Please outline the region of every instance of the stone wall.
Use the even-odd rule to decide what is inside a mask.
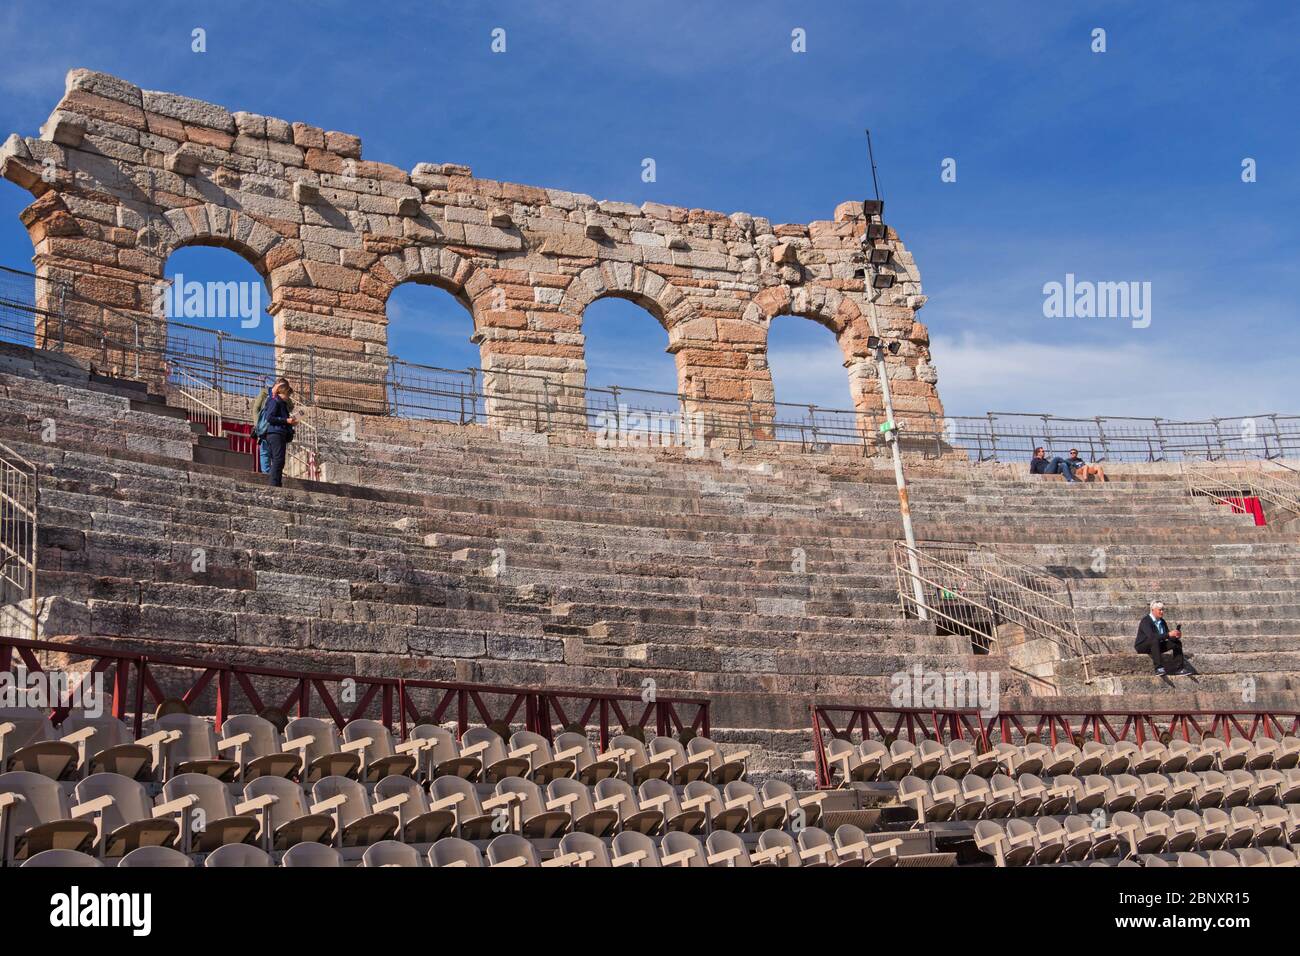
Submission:
[[[888,232],[897,282],[878,299],[878,330],[873,330],[862,278],[855,276],[864,224],[862,202],[841,203],[832,220],[778,225],[748,214],[596,200],[586,195],[477,178],[463,165],[421,163],[410,172],[363,158],[359,137],[138,87],[106,74],[73,69],[64,96],[36,138],[11,135],[3,147],[1,174],[37,196],[21,216],[33,240],[37,273],[72,289],[62,306],[73,319],[156,344],[162,340],[165,322],[151,314],[153,290],[172,251],[191,244],[230,247],[252,263],[268,284],[277,341],[287,359],[312,349],[317,373],[336,376],[320,402],[337,408],[383,412],[382,374],[388,360],[386,302],[395,286],[412,280],[446,288],[471,311],[484,370],[531,373],[487,377],[499,400],[542,385],[579,402],[586,371],[582,317],[587,304],[606,295],[634,300],[661,321],[677,365],[680,391],[691,400],[770,402],[775,398],[765,350],[771,319],[789,313],[820,322],[837,336],[857,410],[869,427],[881,408],[876,372],[864,342],[873,331],[902,345],[888,364],[898,416],[941,414],[926,329],[915,317],[924,301],[915,264],[892,229]]]

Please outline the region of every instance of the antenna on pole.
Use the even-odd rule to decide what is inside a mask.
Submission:
[[[865,130],[868,146],[871,171],[876,201],[881,200],[877,174],[877,168],[874,159],[870,130],[869,128]]]

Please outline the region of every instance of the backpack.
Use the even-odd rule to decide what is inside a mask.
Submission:
[[[266,434],[269,423],[267,417],[271,402],[271,396],[268,389],[253,429],[253,435],[259,439],[263,438]]]

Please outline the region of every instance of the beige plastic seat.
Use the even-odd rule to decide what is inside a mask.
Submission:
[[[916,814],[917,825],[921,826],[931,820],[936,820],[940,818],[931,814],[936,804],[927,781],[915,776],[908,776],[898,782],[898,796],[899,802],[910,807]],[[950,817],[955,807],[955,801],[948,799],[946,803],[947,814],[944,818]]]
[[[1300,804],[1300,769],[1294,768],[1278,771],[1281,779],[1278,788],[1278,800],[1285,804]]]
[[[573,732],[565,732],[558,735],[555,740],[555,754],[558,759],[573,760],[576,766],[576,778],[584,784],[590,787],[603,779],[619,776],[621,752],[612,748],[599,756],[587,735]]]
[[[499,781],[495,789],[495,800],[499,800],[508,806],[514,832],[525,837],[536,839],[558,838],[569,830],[570,818],[565,803],[551,804],[535,782],[524,778],[510,777]],[[495,805],[491,800],[484,804],[485,809],[491,809]]]
[[[187,772],[172,777],[164,785],[153,811],[155,816],[175,819],[180,824],[181,836],[178,848],[184,853],[209,852],[226,843],[253,842],[259,833],[259,819],[250,813],[253,808],[236,807],[228,788],[218,777],[199,772]]]
[[[121,774],[96,773],[78,782],[74,791],[76,806],[71,810],[75,817],[95,822],[99,836],[96,842],[98,855],[112,858],[121,857],[141,847],[172,845],[178,836],[180,825],[176,819],[154,818],[154,805],[142,784]]]
[[[947,744],[941,763],[940,772],[953,779],[960,780],[970,772],[974,755],[973,749],[968,741],[960,739],[954,739]]]
[[[1226,842],[1231,823],[1228,813],[1219,808],[1209,807],[1199,812],[1200,823],[1197,833],[1197,849],[1206,852],[1222,848]]]
[[[1249,802],[1251,794],[1255,786],[1255,780],[1254,775],[1247,771],[1239,769],[1225,771],[1223,775],[1226,781],[1223,803],[1225,810],[1244,805]]]
[[[708,737],[699,736],[689,739],[687,746],[687,752],[691,760],[706,759],[709,768],[706,779],[716,786],[721,787],[734,780],[743,780],[747,773],[747,762],[750,752],[746,750],[724,753],[719,745]]]
[[[473,843],[454,837],[445,837],[431,846],[428,852],[428,859],[430,867],[457,867],[480,868],[485,866],[482,854]]]
[[[703,829],[706,818],[705,810],[698,805],[686,810],[680,802],[672,785],[663,780],[651,779],[641,784],[638,793],[638,805],[643,809],[658,809],[663,815],[663,829],[665,833],[671,831],[695,833]]]
[[[735,867],[748,868],[752,866],[750,856],[742,839],[734,832],[719,830],[709,834],[705,841],[706,862],[708,866],[719,868]]]
[[[1167,746],[1158,740],[1147,740],[1138,749],[1131,759],[1129,772],[1136,776],[1140,777],[1145,774],[1157,774],[1168,756]]]
[[[955,812],[956,818],[960,820],[972,820],[977,819],[984,815],[986,805],[990,796],[990,787],[988,781],[972,773],[962,777],[960,782],[961,796]]]
[[[1254,744],[1248,739],[1241,737],[1234,737],[1219,754],[1220,770],[1226,774],[1231,771],[1245,769],[1254,752]]]
[[[364,851],[361,866],[369,868],[382,867],[417,868],[421,866],[420,854],[414,847],[395,840],[386,840],[372,844]]]
[[[273,865],[270,855],[259,847],[247,844],[228,844],[218,848],[206,856],[203,864],[205,868],[238,868],[242,867],[267,868]]]
[[[342,776],[329,776],[317,781],[312,788],[312,802],[310,810],[313,814],[330,814],[334,821],[334,845],[339,848],[366,846],[392,838],[398,830],[399,823],[397,815],[390,811],[376,811],[372,806],[369,794],[364,786],[356,780]]]
[[[1240,865],[1237,857],[1233,853],[1222,850],[1215,850],[1208,853],[1209,866],[1214,867],[1235,867]]]
[[[1247,867],[1266,867],[1270,866],[1270,861],[1266,854],[1257,849],[1251,848],[1239,848],[1234,851],[1238,859],[1240,866]]]
[[[505,742],[494,730],[488,727],[474,727],[464,732],[461,741],[461,753],[472,751],[482,761],[481,781],[494,784],[508,777],[523,777],[529,773],[530,764],[526,753],[518,754],[509,752]]]
[[[1203,741],[1189,743],[1190,750],[1185,768],[1185,772],[1200,773],[1213,769],[1218,759],[1217,750],[1211,745],[1207,747],[1206,742]]]
[[[594,806],[590,788],[578,779],[568,778],[559,778],[552,781],[546,788],[546,805],[565,812],[569,815],[569,831],[600,837],[611,835],[619,826],[619,815],[615,805],[605,806],[598,810]]]
[[[1015,802],[1014,815],[1020,817],[1034,816],[1038,814],[1047,792],[1045,784],[1035,773],[1025,772],[1020,774],[1015,778],[1018,794]]]
[[[617,829],[621,832],[635,832],[650,835],[661,831],[664,818],[661,808],[641,808],[636,793],[625,780],[614,778],[606,778],[597,783],[594,790],[593,810],[613,809],[618,815]]]
[[[671,756],[665,756],[651,761],[644,744],[635,737],[628,735],[620,735],[613,738],[610,745],[612,750],[617,748],[623,755],[623,771],[625,778],[634,786],[639,786],[648,779],[668,779],[672,773]]]
[[[694,836],[686,832],[669,830],[660,840],[660,858],[662,866],[704,867],[708,865],[705,851],[699,840]]]
[[[1167,867],[1171,865],[1166,859],[1156,854],[1143,854],[1137,859],[1141,866],[1146,867]]]
[[[917,757],[916,748],[909,741],[898,740],[889,745],[887,759],[881,765],[880,778],[887,781],[897,781],[910,774],[912,770],[913,764]]]
[[[1066,783],[1073,788],[1073,800],[1075,812],[1083,814],[1091,814],[1096,810],[1105,806],[1110,786],[1109,779],[1098,774],[1091,774],[1081,778],[1077,777],[1073,778],[1075,783],[1069,784],[1070,778],[1066,778]]]
[[[1265,768],[1252,771],[1254,785],[1250,793],[1249,802],[1253,805],[1260,806],[1277,802],[1279,793],[1284,786],[1285,781],[1281,772],[1271,769]]]
[[[1138,778],[1125,773],[1113,775],[1110,779],[1105,804],[1107,811],[1113,813],[1132,810],[1136,805],[1141,783]]]
[[[559,853],[547,860],[542,861],[532,843],[516,834],[503,834],[490,841],[487,850],[488,866],[521,867],[564,867],[577,865],[579,860],[575,859],[573,854]]]
[[[1139,853],[1159,853],[1176,852],[1169,847],[1170,838],[1174,835],[1173,826],[1173,818],[1159,810],[1150,810],[1144,812],[1141,816],[1143,828],[1143,836],[1139,846]]]
[[[679,786],[684,786],[692,781],[705,779],[710,771],[709,758],[702,756],[692,757],[678,740],[672,737],[658,736],[652,739],[647,747],[650,761],[668,760],[671,768],[670,781]]]
[[[1285,842],[1288,820],[1287,812],[1281,807],[1264,805],[1256,808],[1257,820],[1254,843],[1258,847],[1264,847],[1279,844]]]
[[[608,849],[600,838],[586,832],[571,832],[560,838],[557,855],[561,858],[570,860],[570,866],[594,868],[608,868],[612,866]]]
[[[1042,776],[1046,767],[1054,760],[1054,755],[1049,747],[1039,742],[1028,742],[1022,746],[1022,762],[1020,768],[1021,772]]]
[[[1072,811],[1078,781],[1071,776],[1062,775],[1043,780],[1044,790],[1041,803],[1037,812],[1041,815],[1052,816],[1066,814]]]
[[[1219,808],[1223,806],[1228,784],[1224,774],[1214,770],[1209,770],[1198,773],[1199,780],[1195,793],[1197,806],[1202,809],[1209,807]]]
[[[512,735],[509,742],[510,756],[520,755],[525,756],[529,763],[528,772],[523,775],[535,783],[543,786],[555,779],[573,777],[576,772],[576,758],[557,759],[549,741],[542,735],[527,731],[519,731]]]
[[[1026,865],[1033,856],[1035,829],[1022,820],[1009,819],[1003,822],[984,820],[977,823],[974,836],[977,848],[994,858],[996,865],[1000,867]]]
[[[1290,843],[1296,844],[1300,844],[1300,804],[1287,805],[1288,821],[1287,838]]]
[[[1179,867],[1208,867],[1209,863],[1207,857],[1201,854],[1190,852],[1184,852],[1177,855],[1176,865]]]
[[[1300,865],[1300,861],[1294,849],[1278,846],[1272,846],[1265,850],[1270,865],[1276,867],[1293,867]]]
[[[868,782],[880,780],[884,769],[889,763],[891,758],[888,749],[880,741],[872,739],[865,739],[856,747],[856,759],[858,767],[858,775],[853,779]]]
[[[1073,815],[1065,818],[1062,825],[1064,830],[1062,856],[1067,861],[1075,862],[1084,860],[1092,853],[1094,841],[1093,821],[1088,816]]]
[[[146,845],[137,848],[124,855],[118,864],[119,867],[138,868],[191,868],[195,865],[189,857],[173,848],[159,845]]]
[[[1110,776],[1128,772],[1132,755],[1136,752],[1136,746],[1130,741],[1117,741],[1105,747],[1099,772],[1103,775]]]
[[[1109,755],[1105,745],[1097,741],[1085,741],[1080,747],[1080,757],[1076,760],[1076,764],[1073,772],[1075,776],[1082,777],[1102,773],[1102,768]]]
[[[436,777],[430,784],[430,810],[452,810],[456,820],[456,837],[467,840],[479,840],[490,839],[494,834],[493,826],[494,816],[492,811],[484,808],[478,797],[475,785],[462,777],[448,775]],[[493,810],[499,807],[503,822],[509,822],[508,801],[493,799]]]
[[[766,830],[759,835],[757,850],[752,856],[752,862],[760,866],[801,867],[802,863],[798,845],[791,833],[779,830]]]
[[[169,736],[162,746],[165,778],[188,774],[201,774],[225,782],[232,781],[240,766],[235,760],[220,756],[217,738],[212,723],[201,717],[184,713],[171,713],[160,717],[154,722],[153,731],[169,731]]]
[[[301,769],[301,756],[297,753],[285,752],[283,738],[276,726],[260,716],[244,714],[232,716],[224,721],[222,727],[222,738],[218,743],[218,751],[232,757],[239,766],[238,777],[246,783],[261,776],[273,776],[292,779],[297,777]]]
[[[281,860],[281,866],[286,867],[311,868],[341,868],[343,864],[342,858],[337,850],[324,844],[304,842],[297,844],[286,851]]]
[[[429,798],[418,782],[409,776],[393,774],[382,779],[374,787],[374,812],[395,812],[399,822],[397,839],[406,843],[431,843],[451,834],[457,824],[454,812],[448,808],[436,810],[431,809]]]
[[[334,722],[318,718],[305,717],[291,720],[286,724],[284,750],[298,753],[302,767],[303,784],[311,785],[327,776],[345,776],[355,778],[360,771],[362,742],[344,743]]]
[[[76,735],[77,739],[63,739],[51,724],[45,711],[31,708],[0,707],[0,773],[15,771],[28,771],[58,780],[73,776],[79,761],[77,740],[89,734]]]
[[[46,850],[58,849],[89,852],[97,836],[96,826],[91,820],[73,818],[69,801],[64,789],[50,777],[30,771],[11,771],[0,775],[0,834],[4,834],[3,863],[10,865]]]
[[[1197,848],[1200,838],[1202,823],[1200,815],[1188,809],[1178,809],[1172,815],[1169,833],[1168,852],[1174,853],[1189,852]]]
[[[821,805],[829,795],[827,791],[817,791],[800,798],[793,787],[781,780],[771,779],[764,783],[760,789],[760,802],[765,807],[781,805],[785,811],[785,819],[792,828],[817,825],[821,818]]]
[[[654,840],[642,833],[630,830],[626,830],[617,834],[613,839],[611,849],[611,864],[616,867],[628,866],[635,867],[661,867],[658,847]]]
[[[1278,740],[1278,750],[1274,757],[1273,768],[1279,770],[1286,770],[1295,768],[1300,765],[1300,737],[1292,735],[1285,735]]]
[[[328,843],[334,835],[334,817],[327,813],[313,813],[303,788],[293,781],[279,776],[264,774],[250,780],[244,789],[242,807],[246,813],[256,814],[258,820],[261,846],[267,851],[287,849],[301,842],[317,842]]]
[[[897,849],[903,842],[901,838],[893,837],[885,837],[873,841],[869,839],[862,829],[852,824],[843,824],[836,829],[832,837],[839,865],[858,865],[874,867],[886,866],[891,867],[897,864]]]
[[[747,828],[751,806],[757,809],[757,795],[746,792],[728,799],[718,788],[703,780],[695,780],[684,787],[681,799],[682,809],[687,812],[698,809],[706,814],[705,832],[717,830],[739,832]],[[741,786],[749,787],[748,783]]]
[[[1078,764],[1083,758],[1080,749],[1069,742],[1062,742],[1052,748],[1050,758],[1043,760],[1042,775],[1046,777],[1066,776],[1073,775]]]
[[[941,771],[946,752],[944,746],[936,740],[927,738],[920,741],[916,744],[911,775],[928,781]]]
[[[728,810],[739,807],[744,809],[748,827],[753,833],[769,829],[782,829],[787,823],[786,799],[782,797],[765,800],[754,786],[746,781],[737,780],[727,784],[722,791],[724,803]]]
[[[136,780],[146,780],[152,777],[156,768],[161,764],[161,747],[167,735],[167,731],[158,731],[136,741],[130,724],[108,715],[88,716],[84,712],[72,711],[62,723],[59,731],[67,737],[76,737],[79,756],[78,763],[82,777],[101,772],[116,773]]]
[[[1188,763],[1197,753],[1197,748],[1185,740],[1173,739],[1165,745],[1166,751],[1157,772],[1169,775],[1185,771]]]
[[[1140,813],[1165,808],[1170,786],[1168,778],[1158,773],[1144,773],[1139,778],[1139,785],[1135,809]]]
[[[1063,855],[1066,845],[1066,831],[1061,823],[1050,817],[1042,817],[1035,821],[1035,832],[1033,865],[1047,865],[1057,862]]]
[[[1001,818],[1010,816],[1014,810],[1020,795],[1019,789],[1014,779],[1005,774],[995,773],[989,779],[989,790],[984,811],[987,818]]]
[[[1021,747],[1011,743],[1001,742],[994,745],[994,750],[998,756],[999,764],[1002,772],[1010,776],[1015,777],[1021,772],[1037,773],[1041,768],[1041,758],[1029,758]]]
[[[351,745],[360,745],[361,766],[358,772],[359,779],[368,782],[376,782],[390,775],[408,776],[413,775],[417,767],[419,751],[426,745],[420,739],[397,743],[389,729],[380,721],[365,719],[356,719],[348,722],[343,729],[344,740]]]
[[[987,779],[999,771],[1000,765],[997,751],[991,746],[984,748],[979,741],[972,741],[973,754],[970,772]]]
[[[833,776],[838,776],[841,786],[846,786],[852,782],[873,779],[879,770],[879,763],[874,764],[870,769],[871,776],[867,777],[868,769],[864,764],[858,748],[849,741],[836,737],[831,737],[823,748],[826,764]]]
[[[1197,775],[1186,771],[1178,771],[1169,775],[1164,809],[1169,812],[1190,807],[1195,803],[1197,786],[1199,782]]]
[[[833,842],[829,833],[818,827],[808,827],[798,832],[797,839],[802,865],[814,867],[839,866],[840,862]],[[848,865],[861,865],[860,860],[848,861]]]
[[[50,849],[39,852],[28,858],[20,865],[24,868],[30,867],[37,868],[47,867],[52,868],[98,868],[104,865],[100,860],[86,853],[68,849]]]
[[[420,748],[417,754],[419,773],[427,780],[446,775],[458,776],[470,780],[478,779],[482,769],[482,762],[479,755],[486,746],[481,744],[476,751],[472,745],[463,748],[451,731],[437,725],[420,724],[410,730],[409,739],[427,742],[425,747]]]

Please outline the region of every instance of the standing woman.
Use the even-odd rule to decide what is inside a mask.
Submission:
[[[292,388],[287,380],[282,378],[275,383],[262,414],[265,424],[265,433],[262,440],[267,450],[269,485],[277,487],[282,486],[282,476],[285,463],[287,446],[293,439],[293,427],[298,421],[293,417],[291,402]]]

